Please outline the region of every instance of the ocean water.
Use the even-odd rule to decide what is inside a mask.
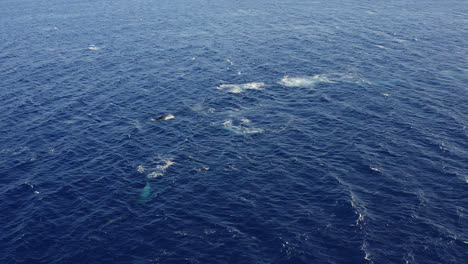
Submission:
[[[212,0],[1,0],[0,13],[0,263],[424,263],[466,263],[468,256],[468,6],[465,0],[320,1]],[[170,113],[174,118],[156,122],[156,118]]]

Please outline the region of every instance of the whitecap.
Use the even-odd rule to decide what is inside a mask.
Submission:
[[[361,249],[365,254],[364,259],[368,261],[371,261],[371,255],[367,248],[367,244],[366,241],[364,241],[361,247]]]
[[[312,87],[319,83],[332,83],[334,82],[330,81],[326,75],[313,75],[315,76],[303,77],[294,77],[284,76],[279,83],[280,84],[287,87]]]
[[[357,220],[356,221],[355,225],[358,226],[364,222],[364,218],[365,216],[363,214],[359,213],[359,216]]]
[[[152,178],[156,178],[164,175],[166,170],[171,166],[175,164],[175,163],[172,158],[170,159],[163,160],[164,163],[162,165],[158,165],[153,169],[150,170],[151,172],[147,174],[147,178],[151,179]]]
[[[263,90],[264,86],[264,83],[262,82],[250,82],[252,83],[238,84],[223,84],[217,87],[217,89],[226,90],[231,93],[240,93],[246,90]]]
[[[102,48],[96,46],[93,44],[92,44],[88,46],[88,49],[91,50],[98,50]]]
[[[401,43],[407,42],[407,40],[402,39],[394,38],[394,41]]]
[[[373,46],[383,49],[385,49],[385,47],[381,45],[376,44],[372,44]]]
[[[154,171],[156,172],[152,172],[147,175],[147,178],[156,178],[160,176],[163,176],[163,173],[159,172],[158,172]]]
[[[168,168],[174,164],[176,163],[171,160],[173,159],[169,159],[167,160],[166,160],[164,165],[158,165],[157,168],[158,169],[162,171],[164,171]]]
[[[226,120],[223,124],[224,127],[232,127],[232,120]]]

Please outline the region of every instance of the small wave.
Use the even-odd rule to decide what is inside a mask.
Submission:
[[[228,92],[233,93],[241,93],[246,90],[263,90],[264,88],[264,83],[262,82],[250,82],[252,83],[238,84],[223,84],[217,87],[217,89],[227,90]]]
[[[383,45],[373,44],[372,45],[381,49],[385,49],[385,47]]]

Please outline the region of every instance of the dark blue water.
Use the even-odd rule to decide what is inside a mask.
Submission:
[[[468,7],[466,0],[324,1],[128,0],[1,0],[0,11],[0,263],[463,263],[468,260]],[[170,113],[175,118],[157,123],[151,120]]]

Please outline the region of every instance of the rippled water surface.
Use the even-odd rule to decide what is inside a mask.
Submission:
[[[465,0],[325,1],[129,0],[1,0],[0,7],[0,263],[462,263],[468,259],[468,7]]]

